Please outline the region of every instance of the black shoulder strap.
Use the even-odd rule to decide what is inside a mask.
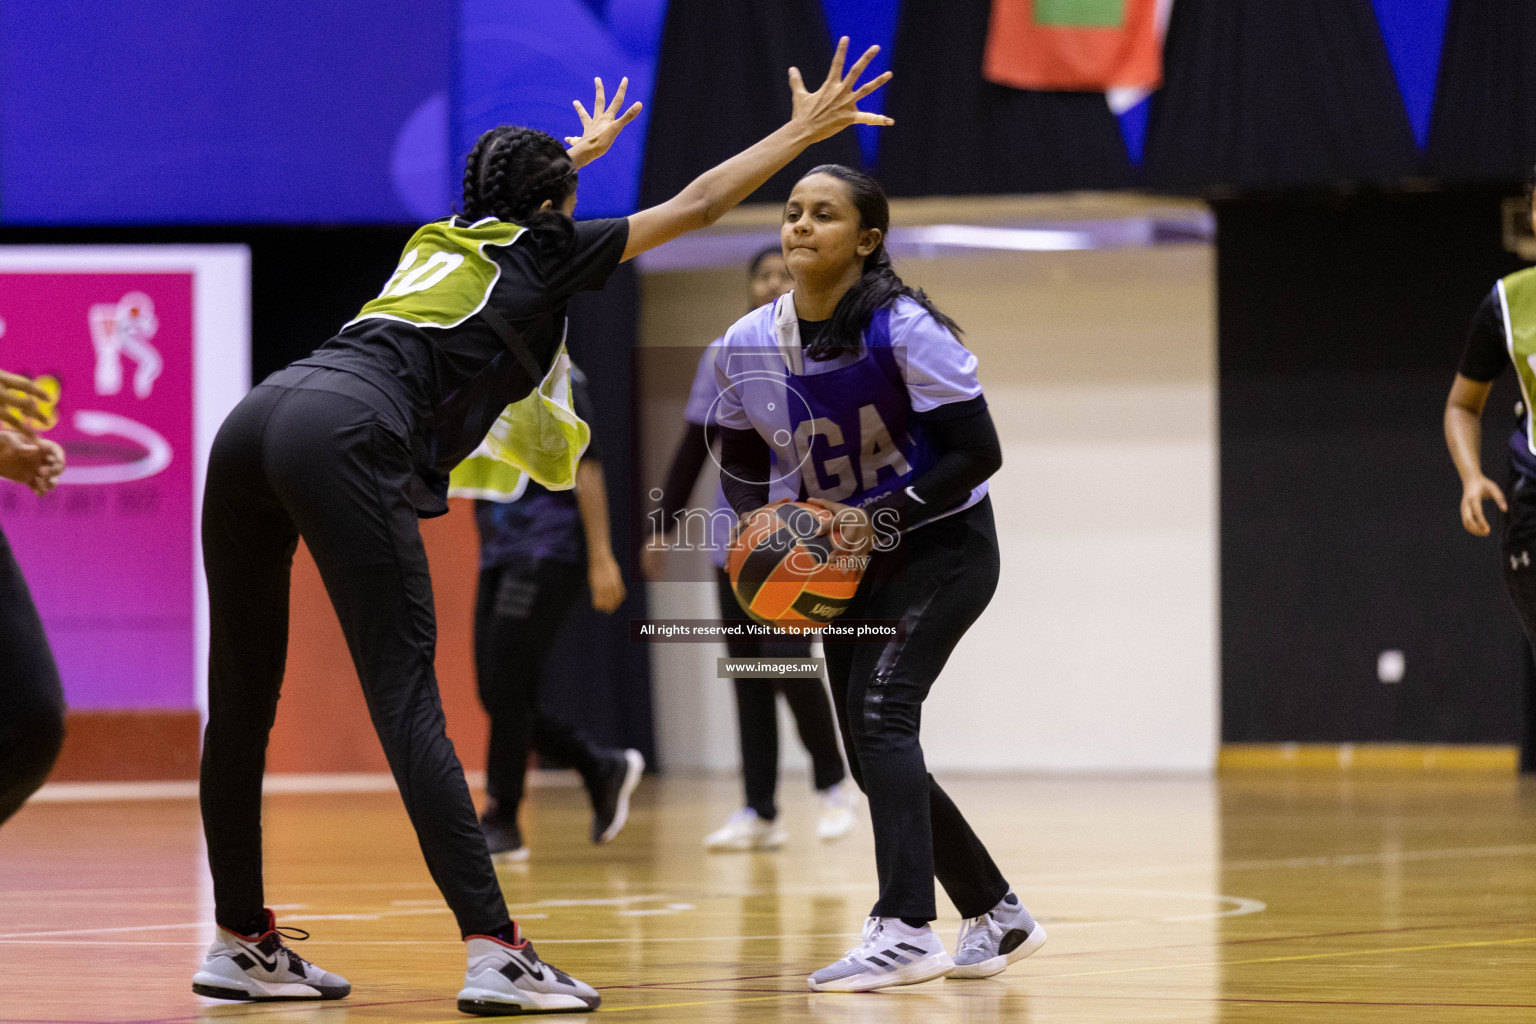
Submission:
[[[487,302],[480,311],[479,315],[493,331],[518,361],[528,375],[535,388],[539,386],[545,375],[526,344],[504,317]]]

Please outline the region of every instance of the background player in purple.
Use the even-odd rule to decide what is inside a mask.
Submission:
[[[821,679],[777,679],[766,677],[735,677],[734,684],[745,802],[724,825],[704,838],[706,848],[713,851],[773,850],[788,840],[787,832],[777,822],[776,790],[778,778],[779,737],[776,693],[783,695],[795,719],[800,738],[812,760],[812,780],[820,801],[817,837],[827,841],[844,835],[854,826],[853,795],[849,789],[832,714]],[[658,502],[666,537],[647,545],[642,552],[647,578],[658,579],[678,521],[717,434],[710,412],[721,395],[714,366],[720,339],[715,340],[701,356],[684,413],[687,426],[680,441]],[[713,527],[734,520],[722,490],[717,488],[716,513],[710,517],[710,529],[701,532],[709,545],[716,570],[717,598],[722,621],[749,621],[735,597],[724,568],[727,531]],[[749,264],[749,292],[752,309],[769,304],[790,290],[793,284],[779,246],[761,250]],[[810,656],[810,642],[736,638],[726,641],[732,659],[803,658]],[[781,487],[772,497],[793,497],[793,492]]]
[[[976,375],[977,359],[957,340],[955,323],[895,274],[884,244],[889,227],[889,205],[878,181],[846,167],[823,164],[798,181],[785,207],[780,240],[796,287],[791,293],[743,318],[728,333],[717,354],[723,485],[734,510],[745,519],[768,502],[774,474],[786,475],[802,497],[834,512],[839,545],[853,554],[871,552],[868,569],[844,617],[902,621],[905,636],[889,643],[825,642],[829,678],[853,776],[869,798],[880,890],[859,946],[808,979],[813,991],[865,991],[944,977],[988,977],[1039,948],[1046,936],[1015,895],[963,815],[927,771],[918,737],[922,704],[953,648],[988,604],[997,583],[1000,559],[986,481],[1001,465],[1001,448]],[[965,920],[953,959],[933,931],[935,875]]]

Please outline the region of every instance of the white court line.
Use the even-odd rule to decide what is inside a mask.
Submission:
[[[1032,876],[1026,875],[1024,885],[1046,885],[1058,880],[1066,881],[1099,878],[1138,878],[1218,870],[1227,871],[1267,870],[1271,869],[1368,865],[1375,863],[1402,863],[1476,857],[1525,856],[1536,854],[1536,844],[1513,844],[1500,846],[1414,850],[1226,862],[1211,861],[1176,865],[1163,865],[1131,870],[1110,868]]]
[[[193,780],[134,782],[57,782],[45,784],[28,802],[43,803],[176,799],[195,799],[198,795],[198,782]],[[306,774],[272,773],[263,778],[263,794],[313,794],[395,792],[398,788],[390,773],[328,773]],[[536,788],[579,786],[579,776],[572,770],[537,769],[527,774],[526,785]],[[485,772],[475,770],[465,772],[466,783],[473,789],[484,788]]]
[[[1220,866],[1225,870],[1255,870],[1265,868],[1344,867],[1375,863],[1424,861],[1470,857],[1524,856],[1536,852],[1536,844],[1517,844],[1501,846],[1433,849],[1240,862]],[[1265,908],[1261,901],[1215,894],[1192,894],[1151,890],[1081,887],[1081,891],[1094,891],[1213,900],[1238,903],[1238,908],[1209,915],[1191,915],[1147,920],[1168,921],[1202,920],[1256,913]],[[45,938],[208,927],[209,921],[177,924],[145,925],[0,934],[0,943],[14,944],[31,942]],[[846,936],[848,932],[812,935],[683,937],[572,939],[542,939],[541,944],[580,944],[614,942],[755,941]],[[1025,884],[1048,888],[1073,888],[1054,879],[1080,879],[1106,875],[1140,877],[1158,874],[1210,869],[1213,865],[1167,866],[1135,871],[1099,871],[1043,877]],[[523,908],[620,905],[665,897],[653,895],[595,900],[546,900],[508,907],[515,912]],[[1110,924],[1134,924],[1147,922],[1135,920],[1127,922],[1060,922],[1053,927],[1100,927]],[[410,916],[424,912],[438,912],[434,907],[417,910],[381,911],[379,917]],[[337,939],[334,944],[413,944],[409,942],[347,943]],[[364,883],[368,887],[385,887],[396,883]],[[847,887],[828,887],[832,892]],[[306,883],[313,887],[326,883]]]
[[[126,926],[102,928],[57,930],[0,934],[0,940],[16,940],[40,937],[111,934],[145,931],[159,931],[200,928],[212,922],[193,922],[189,923]]]
[[[713,943],[735,941],[775,941],[834,938],[843,939],[858,938],[860,933],[831,933],[751,936],[730,935],[720,936],[657,937],[638,940],[631,936],[620,936],[596,938],[560,939],[545,938],[537,940],[539,946],[562,944],[645,943],[675,943],[698,942]],[[0,937],[0,945],[78,945],[101,946],[189,946],[202,947],[208,944],[200,941],[157,941],[139,942],[104,940],[28,940]],[[344,946],[463,946],[462,940],[367,940],[311,939],[304,942],[306,946],[331,945]]]

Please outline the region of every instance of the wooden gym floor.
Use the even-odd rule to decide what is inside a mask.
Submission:
[[[1042,952],[991,981],[935,983],[873,995],[811,995],[803,977],[852,946],[873,896],[872,848],[866,828],[830,847],[809,838],[813,809],[802,780],[786,780],[782,797],[793,842],[778,855],[705,855],[699,839],[733,808],[737,788],[728,780],[646,780],[629,828],[608,848],[588,846],[584,796],[576,787],[534,790],[528,821],[532,862],[501,874],[508,901],[545,958],[602,989],[604,1013],[632,1020],[845,1024],[1042,1022],[1514,1022],[1536,1017],[1536,786],[1491,774],[1268,771],[1199,779],[958,778],[950,788],[1052,937]],[[188,988],[211,918],[195,800],[31,804],[0,832],[0,1020],[16,1024],[77,1022],[327,1024],[461,1021],[452,1001],[463,975],[462,949],[393,794],[277,796],[268,801],[268,897],[284,921],[312,931],[301,952],[352,979],[353,996],[335,1004],[231,1004],[195,998]],[[941,932],[951,945],[958,921],[941,897]]]

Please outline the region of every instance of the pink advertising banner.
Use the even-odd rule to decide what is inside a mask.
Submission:
[[[208,430],[198,423],[199,269],[13,270],[0,261],[0,368],[59,382],[58,423],[47,435],[65,448],[68,465],[55,491],[40,499],[19,485],[0,480],[0,523],[26,576],[55,653],[71,708],[193,708],[199,706],[199,654],[202,599],[195,530]],[[248,346],[243,326],[226,375],[245,380]]]

